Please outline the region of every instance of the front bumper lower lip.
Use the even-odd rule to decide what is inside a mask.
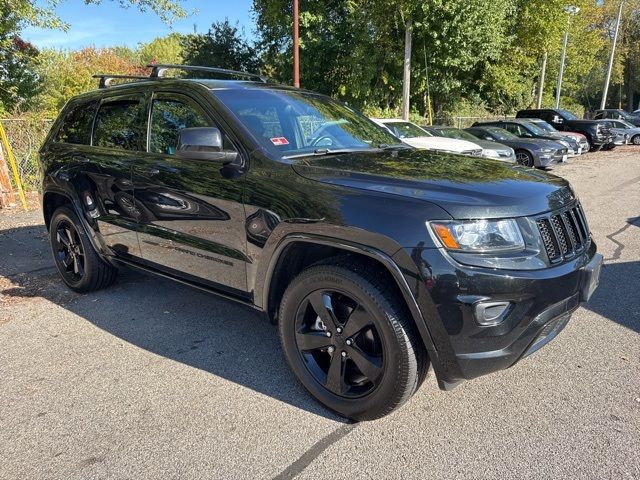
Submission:
[[[588,264],[580,269],[580,283],[575,293],[561,301],[549,306],[537,315],[524,330],[522,334],[509,345],[499,350],[457,354],[456,357],[464,378],[469,379],[497,370],[508,368],[516,363],[521,359],[532,354],[554,339],[561,332],[568,322],[572,313],[582,304],[589,300],[598,286],[603,259],[602,254],[595,254]]]

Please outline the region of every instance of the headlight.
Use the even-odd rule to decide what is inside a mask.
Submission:
[[[443,221],[439,222],[429,222],[430,227],[443,246],[450,250],[462,252],[495,252],[521,250],[526,246],[517,223],[514,219],[504,219],[502,220]]]
[[[483,156],[491,158],[499,158],[500,156],[500,152],[496,151],[498,150],[487,149],[483,149]]]
[[[541,151],[543,153],[553,153],[557,150],[553,148],[542,148]]]

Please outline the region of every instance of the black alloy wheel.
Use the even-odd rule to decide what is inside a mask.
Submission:
[[[337,395],[348,398],[357,398],[369,393],[378,386],[383,371],[384,357],[383,346],[378,332],[365,306],[347,293],[333,290],[317,290],[306,296],[301,303],[296,314],[296,343],[298,351],[311,375],[328,390]]]
[[[108,286],[114,282],[117,275],[117,268],[105,262],[98,254],[89,240],[75,212],[67,206],[61,206],[53,213],[49,226],[49,238],[56,266],[63,281],[71,289],[77,292],[85,292],[97,290]]]
[[[388,414],[406,402],[420,386],[428,370],[428,356],[402,297],[398,293],[393,280],[378,269],[345,257],[334,257],[309,267],[292,280],[285,291],[280,305],[278,317],[281,342],[284,354],[293,372],[306,389],[325,406],[352,420],[372,420]]]
[[[79,283],[85,275],[85,255],[81,240],[76,228],[68,219],[64,219],[57,223],[55,234],[54,253],[56,262],[61,274],[68,283],[75,284]]]

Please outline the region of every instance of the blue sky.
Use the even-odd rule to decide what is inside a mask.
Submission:
[[[248,37],[253,38],[255,28],[251,9],[253,0],[188,0],[183,3],[184,8],[189,12],[197,10],[195,14],[183,20],[176,22],[170,27],[162,23],[154,13],[149,11],[142,13],[136,7],[120,8],[117,2],[106,0],[100,5],[85,5],[84,0],[63,0],[56,10],[60,18],[71,26],[67,32],[29,27],[24,29],[21,37],[41,48],[74,49],[86,46],[103,47],[117,45],[135,46],[139,43],[149,41],[156,37],[165,35],[173,31],[184,33],[193,33],[195,23],[198,32],[206,32],[211,24],[216,21],[222,21],[227,18],[234,23],[238,21]]]

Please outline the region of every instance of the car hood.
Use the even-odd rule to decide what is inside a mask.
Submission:
[[[573,202],[575,198],[570,186],[564,179],[536,170],[495,160],[441,153],[415,150],[358,153],[298,159],[293,162],[293,169],[300,175],[308,179],[334,185],[425,200],[436,204],[458,219],[515,217],[532,215],[552,210]]]
[[[416,148],[422,149],[439,150],[443,150],[460,153],[471,150],[477,150],[482,148],[478,145],[469,141],[444,137],[435,137],[415,137],[403,138],[402,141],[407,144]]]
[[[503,143],[515,149],[521,148],[536,151],[546,147],[559,149],[562,148],[566,148],[565,146],[554,141],[546,139],[540,138],[532,139],[516,138],[518,139],[509,139]]]

